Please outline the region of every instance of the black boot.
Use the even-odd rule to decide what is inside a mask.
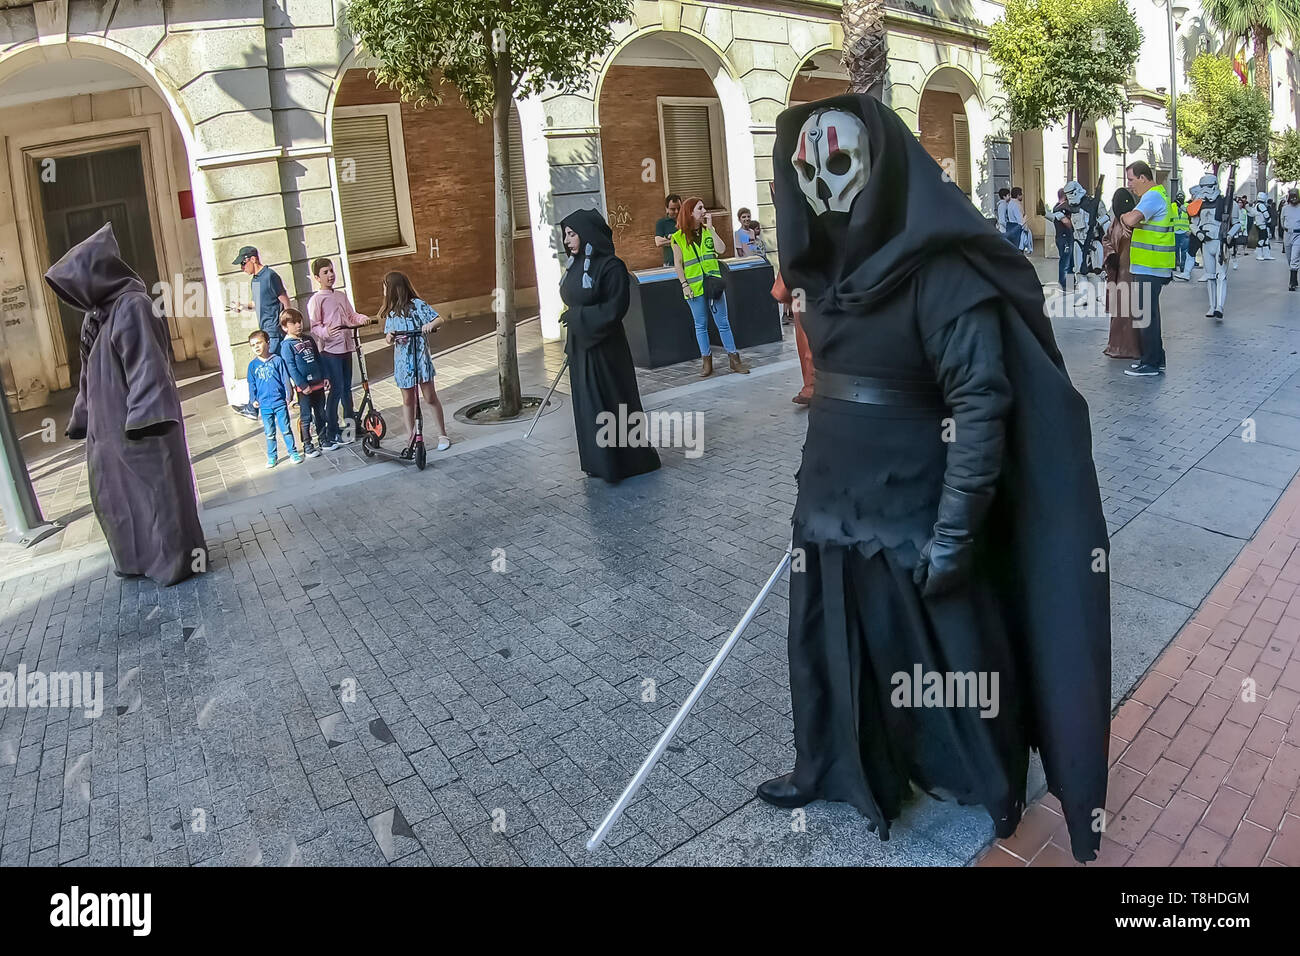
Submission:
[[[793,773],[789,773],[760,784],[757,789],[757,795],[766,802],[775,806],[787,809],[802,807],[811,802],[816,798],[797,789],[793,782]]]
[[[1298,270],[1292,269],[1290,272],[1290,278],[1289,291],[1297,291],[1297,274]]]

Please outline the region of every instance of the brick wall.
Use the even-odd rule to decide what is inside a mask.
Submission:
[[[810,102],[835,96],[841,95],[847,92],[847,82],[842,80],[835,80],[824,77],[809,77],[801,75],[796,77],[793,86],[791,96],[791,102]]]
[[[655,222],[664,215],[665,189],[659,130],[657,96],[716,97],[716,93],[708,75],[704,70],[664,67],[614,66],[607,72],[599,104],[604,178],[616,251],[631,270],[662,266],[662,250],[653,243]],[[732,253],[734,229],[728,210],[714,216],[715,227]],[[654,158],[657,175],[653,182],[642,181],[643,159]]]
[[[919,119],[920,142],[935,161],[942,164],[943,160],[955,157],[955,135],[952,117],[955,113],[964,115],[964,105],[961,97],[951,91],[925,90],[920,101]]]
[[[418,109],[404,102],[400,107],[417,250],[414,254],[351,262],[353,292],[358,310],[371,316],[378,313],[382,275],[391,270],[405,271],[422,297],[433,304],[490,295],[496,284],[494,256],[494,198],[492,156],[492,130],[490,121],[479,124],[462,104],[454,87],[447,85],[441,106]],[[337,106],[399,102],[396,92],[376,86],[363,69],[348,70],[337,97]],[[531,237],[515,240],[516,289],[532,289],[536,284]],[[439,257],[429,258],[430,239],[438,242]]]

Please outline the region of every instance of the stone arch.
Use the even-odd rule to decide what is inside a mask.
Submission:
[[[988,167],[986,145],[993,133],[989,110],[978,78],[964,65],[949,59],[931,68],[923,78],[917,100],[917,131],[925,144],[925,130],[921,128],[923,104],[928,92],[945,92],[959,97],[967,123],[967,161],[970,172],[969,194],[976,205],[982,205],[988,191]]]
[[[841,47],[832,43],[823,43],[811,49],[801,56],[797,65],[789,78],[785,100],[788,107],[794,97],[795,87],[800,77],[800,73],[804,65],[822,54],[829,53],[842,54]]]
[[[601,166],[600,186],[603,199],[606,194],[604,155],[600,108],[610,71],[624,53],[641,39],[659,38],[674,46],[692,60],[708,77],[720,107],[727,193],[731,211],[742,207],[755,208],[759,205],[757,186],[751,98],[735,65],[711,38],[686,26],[660,23],[649,23],[628,32],[618,40],[600,63],[591,85],[591,125],[600,144]]]
[[[228,385],[233,376],[233,355],[225,328],[224,301],[208,203],[209,196],[203,174],[194,172],[196,161],[202,159],[202,147],[192,118],[176,80],[139,51],[112,38],[93,35],[75,35],[56,45],[33,40],[0,52],[0,90],[8,80],[41,63],[92,60],[102,62],[138,81],[161,100],[181,141],[190,172],[187,181],[173,180],[173,185],[191,190],[205,297],[213,328],[214,344]],[[29,303],[41,352],[41,368],[57,353],[53,341],[55,320],[49,316],[32,225],[21,218],[32,213],[14,194],[14,211],[19,231],[22,268],[28,289],[42,289],[40,298],[29,290]],[[161,216],[163,205],[175,205],[175,197],[156,195],[162,235],[155,238],[166,252],[165,261],[159,261],[160,271],[179,262],[179,237],[172,219]],[[48,385],[52,389],[62,385],[57,374]],[[21,173],[11,169],[9,175],[12,182]],[[172,169],[167,169],[166,178],[172,179]]]

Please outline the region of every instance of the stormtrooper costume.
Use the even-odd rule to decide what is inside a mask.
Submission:
[[[1206,317],[1222,318],[1227,292],[1227,263],[1223,243],[1232,241],[1243,229],[1232,199],[1222,193],[1216,176],[1207,173],[1191,190],[1192,200],[1188,207],[1192,232],[1201,244],[1204,276],[1209,302]],[[1223,225],[1220,216],[1226,214],[1231,225],[1226,235],[1220,236]],[[1185,266],[1185,274],[1190,274],[1190,257]],[[1225,205],[1232,208],[1225,210]]]
[[[779,116],[773,160],[782,279],[805,293],[804,326],[816,370],[792,524],[788,649],[795,750],[794,771],[759,785],[760,798],[786,810],[820,799],[849,802],[884,839],[917,785],[927,793],[985,806],[1000,837],[1014,832],[1023,812],[1029,749],[1040,749],[1050,789],[1061,799],[1074,856],[1090,861],[1101,843],[1094,813],[1105,804],[1110,703],[1109,583],[1103,560],[1108,541],[1091,449],[1088,407],[1070,381],[1056,344],[1035,269],[951,183],[898,116],[869,95],[846,95],[789,108]],[[935,674],[999,675],[995,708],[936,692]]]
[[[1256,253],[1256,259],[1260,261],[1275,259],[1271,251],[1270,239],[1273,228],[1273,221],[1269,211],[1267,192],[1260,191],[1257,195],[1257,199],[1254,205],[1254,210],[1259,236]]]
[[[1076,272],[1081,275],[1092,273],[1101,273],[1104,256],[1102,240],[1109,228],[1111,218],[1100,198],[1088,196],[1085,188],[1078,181],[1071,181],[1065,188],[1066,199],[1070,207],[1070,216],[1074,225],[1075,233],[1074,259]],[[1084,249],[1089,250],[1089,256],[1085,258]]]

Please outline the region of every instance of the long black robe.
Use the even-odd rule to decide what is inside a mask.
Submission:
[[[206,566],[206,546],[197,510],[197,499],[182,422],[182,410],[168,355],[169,338],[165,319],[155,315],[143,281],[121,260],[110,222],[66,253],[44,276],[61,300],[85,312],[81,340],[82,362],[79,388],[66,434],[72,439],[85,439],[91,500],[119,574],[144,575],[163,585],[175,584]]]
[[[618,436],[617,423],[643,411],[630,350],[622,324],[629,306],[629,277],[625,264],[614,255],[611,230],[597,211],[586,208],[572,213],[560,223],[576,232],[583,243],[561,282],[561,297],[567,307],[565,316],[568,332],[566,343],[577,441],[582,471],[612,483],[660,468],[658,451],[650,445],[598,444],[599,425],[612,418],[616,426],[607,432],[611,437]],[[602,411],[610,414],[598,423]]]
[[[1040,750],[1050,790],[1061,800],[1076,859],[1091,860],[1099,846],[1098,816],[1105,804],[1110,696],[1109,544],[1097,484],[1086,403],[1071,384],[1043,309],[1042,287],[1027,260],[1001,238],[937,166],[894,113],[870,97],[849,95],[795,107],[779,116],[774,162],[782,272],[788,287],[806,292],[805,327],[818,371],[935,382],[947,407],[936,412],[813,397],[792,532],[807,569],[792,574],[789,648],[797,757],[793,782],[806,794],[853,803],[885,836],[912,782],[987,807],[1000,837],[1015,831],[1023,806],[1029,747]],[[791,161],[803,121],[820,107],[847,110],[864,119],[871,145],[870,178],[847,216],[817,218],[801,193]],[[954,593],[923,597],[911,574],[933,529],[943,484],[968,492],[994,490],[993,505],[976,535],[972,578]],[[996,716],[982,717],[976,707],[898,705],[899,673],[912,677],[921,674],[978,673],[999,678]]]

